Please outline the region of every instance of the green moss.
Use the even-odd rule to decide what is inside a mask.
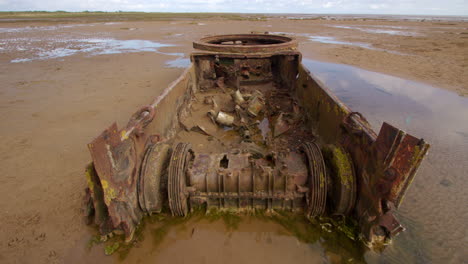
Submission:
[[[354,182],[352,164],[349,157],[344,150],[340,147],[328,146],[323,149],[323,152],[327,161],[331,166],[332,172],[340,178],[341,184],[347,188],[351,188],[351,184]]]
[[[341,218],[327,218],[327,222],[328,220],[334,227],[345,235],[350,239],[354,241],[358,239],[359,232],[359,228],[357,223],[354,219],[343,217]]]
[[[420,147],[416,145],[414,149],[412,158],[411,163],[411,167],[413,167],[417,165],[417,164],[420,160],[420,155],[421,149]]]
[[[238,213],[231,210],[222,210],[212,209],[207,212],[205,218],[212,222],[214,221],[223,220],[223,221],[225,225],[228,230],[236,230],[242,220]]]
[[[120,260],[124,260],[130,252],[136,243],[138,243],[144,240],[144,230],[146,225],[146,221],[142,221],[137,227],[134,233],[134,240],[129,243],[123,243],[122,241],[126,240],[125,239],[123,235],[119,237],[115,238],[120,242],[120,246],[117,252]]]
[[[94,185],[93,179],[95,172],[93,163],[89,163],[86,168],[85,175],[89,189],[93,192],[94,192],[95,188],[95,183]]]
[[[118,242],[114,242],[113,244],[107,245],[105,247],[105,254],[107,255],[111,255],[115,253],[119,248],[120,247],[120,243]]]
[[[325,187],[325,177],[323,173],[320,173],[320,186],[318,187],[323,188]]]
[[[353,241],[357,241],[359,231],[357,223],[353,219],[342,217],[337,217],[333,218],[329,217],[308,218],[302,213],[297,213],[281,211],[275,211],[267,212],[263,210],[256,210],[248,214],[248,215],[258,220],[275,222],[283,227],[300,241],[306,243],[315,243],[321,238],[325,238],[334,241],[341,241],[349,238]]]

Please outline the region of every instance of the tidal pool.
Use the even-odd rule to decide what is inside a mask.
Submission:
[[[289,35],[306,38],[311,41],[316,42],[327,44],[338,45],[356,46],[357,47],[373,50],[382,51],[399,55],[409,55],[397,51],[386,49],[377,48],[372,45],[372,44],[364,42],[353,42],[340,40],[335,37],[331,36],[311,35],[313,34],[303,33],[281,32],[270,32],[273,34],[285,35]]]
[[[466,173],[468,172],[468,99],[455,93],[417,82],[407,80],[350,66],[303,59],[304,65],[354,111],[361,112],[377,132],[384,120],[412,134],[423,138],[432,145],[428,155],[422,164],[399,210],[399,218],[407,230],[399,235],[389,247],[379,256],[374,255],[367,261],[382,263],[442,263],[446,262],[461,263],[468,259],[465,247],[467,237],[468,207],[460,205],[468,204]]]
[[[185,58],[182,53],[182,55],[175,59],[166,61],[165,67],[170,68],[187,68],[190,64],[191,63],[190,58]]]
[[[347,45],[356,46],[369,49],[373,49],[372,45],[368,43],[354,42],[340,41],[333,37],[325,36],[311,36],[308,38],[312,41],[328,44],[332,44]]]
[[[409,29],[408,27],[380,26],[363,26],[359,27],[355,26],[330,25],[330,27],[346,29],[357,30],[368,33],[379,34],[399,35],[402,36],[416,36],[420,35],[419,33],[410,31],[402,30],[403,29]],[[395,29],[400,29],[398,30]]]
[[[83,54],[88,56],[92,56],[110,54],[131,53],[136,52],[156,52],[163,53],[158,50],[163,47],[170,47],[175,45],[162,43],[146,40],[122,40],[110,38],[76,38],[50,39],[46,38],[36,39],[32,38],[32,39],[23,40],[21,39],[7,40],[2,48],[12,51],[22,51],[29,50],[28,54],[23,57],[11,60],[11,63],[17,63],[38,60],[43,60],[61,58],[78,54]],[[41,42],[46,43],[42,46],[36,43]]]

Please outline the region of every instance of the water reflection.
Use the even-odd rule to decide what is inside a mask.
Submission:
[[[26,57],[14,59],[10,62],[15,63],[37,60],[42,60],[66,57],[80,53],[80,54],[95,55],[114,54],[140,52],[159,52],[159,48],[166,47],[170,47],[174,45],[155,42],[147,40],[121,40],[110,38],[84,38],[80,39],[72,38],[66,38],[62,39],[52,38],[48,39],[46,38],[36,39],[32,38],[24,41],[20,39],[6,40],[7,45],[3,48],[11,52],[26,50],[32,51],[33,54]],[[43,47],[36,47],[38,46],[37,42],[46,43]]]
[[[170,68],[187,68],[190,64],[191,62],[189,58],[184,58],[182,55],[181,57],[171,60],[166,61],[165,66],[165,67]]]
[[[368,33],[381,34],[397,35],[404,36],[414,36],[421,35],[418,33],[399,30],[395,30],[394,28],[403,29],[408,29],[408,27],[402,27],[380,26],[359,26],[361,27],[354,26],[332,25],[330,27],[346,29],[357,30]],[[392,28],[390,29],[387,28]]]
[[[398,55],[409,55],[407,54],[396,51],[385,49],[377,48],[372,45],[373,44],[362,42],[354,42],[338,40],[337,38],[330,36],[313,35],[311,34],[305,33],[283,32],[271,32],[272,34],[287,35],[291,35],[299,37],[303,37],[307,38],[311,41],[327,44],[342,45],[354,46],[367,49],[373,50],[382,51]]]
[[[464,243],[466,236],[468,208],[459,204],[468,204],[466,173],[468,169],[466,159],[468,152],[468,99],[451,92],[420,83],[344,65],[316,61],[304,59],[304,65],[354,111],[363,113],[377,132],[383,121],[386,121],[412,134],[423,138],[432,145],[429,155],[423,163],[399,211],[402,224],[406,226],[408,230],[397,237],[393,246],[386,249],[381,257],[368,257],[369,262],[414,263],[443,262],[449,260],[462,263],[466,258]]]
[[[352,42],[341,41],[337,40],[333,37],[325,36],[310,36],[309,39],[313,41],[319,42],[321,43],[332,44],[349,45],[356,46],[369,49],[372,49],[372,45],[368,43]]]
[[[431,127],[432,133],[447,133],[468,132],[467,116],[468,112],[468,100],[454,93],[427,85],[387,75],[369,71],[350,66],[316,61],[304,59],[303,64],[320,79],[341,99],[353,110],[364,113],[374,128],[379,128],[384,120],[403,127],[410,132],[419,133],[421,129],[416,129],[422,125]]]

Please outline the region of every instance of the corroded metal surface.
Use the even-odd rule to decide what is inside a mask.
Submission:
[[[238,53],[267,53],[283,51],[289,51],[296,50],[298,43],[294,38],[285,36],[262,34],[233,34],[231,35],[218,35],[205,37],[193,43],[195,49],[215,52]]]
[[[107,208],[113,230],[114,229],[122,230],[129,239],[133,236],[133,233],[142,216],[138,201],[138,196],[136,191],[140,161],[139,148],[141,148],[140,139],[135,137],[131,137],[121,141],[121,137],[115,123],[105,131],[88,145],[92,157],[94,162],[94,167],[98,176],[93,183],[102,187],[104,202]]]
[[[325,144],[341,145],[352,158],[357,181],[357,199],[351,214],[358,221],[363,240],[367,242],[370,247],[378,247],[386,243],[395,235],[404,229],[399,227],[398,221],[393,214],[394,209],[398,206],[429,147],[422,139],[418,139],[384,122],[378,136],[372,129],[366,119],[359,113],[353,112],[342,102],[324,85],[307,70],[301,65],[297,81],[298,93],[302,105],[311,115],[310,121]]]
[[[188,165],[192,158],[191,149],[190,144],[182,143],[178,143],[175,147],[172,155],[170,159],[168,170],[168,194],[169,204],[172,214],[178,216],[185,216],[188,212],[189,209],[187,201],[188,197],[187,190],[186,191],[187,186],[186,173]]]
[[[309,168],[310,177],[308,195],[308,205],[306,213],[309,217],[313,217],[323,215],[325,211],[326,207],[327,189],[328,185],[327,183],[328,179],[323,157],[320,148],[316,143],[312,142],[308,142],[303,144],[301,150],[306,154]]]
[[[400,204],[408,187],[415,175],[420,163],[428,150],[429,146],[425,141],[408,134],[386,123],[384,123],[378,136],[375,142],[377,155],[380,161],[385,169],[383,173],[376,184],[376,187],[381,197],[393,202],[397,209]]]
[[[161,213],[163,202],[165,199],[162,194],[161,179],[163,174],[166,173],[166,167],[169,160],[169,152],[170,148],[169,144],[158,143],[154,144],[150,144],[147,148],[142,162],[140,175],[138,185],[138,191],[140,208],[147,213]]]
[[[239,210],[252,209],[271,210],[275,209],[293,211],[302,211],[305,203],[304,199],[309,179],[307,165],[302,154],[292,152],[283,154],[274,161],[267,158],[255,157],[255,151],[250,152],[246,149],[245,153],[195,153],[194,161],[188,169],[188,180],[190,184],[189,194],[191,207],[197,207],[204,204],[209,208],[225,209],[234,208]]]
[[[354,208],[356,200],[357,190],[357,183],[354,166],[350,156],[342,147],[330,145],[326,145],[322,150],[324,154],[327,166],[330,170],[329,177],[329,196],[331,197],[329,206],[331,215],[340,215],[347,216]]]
[[[205,51],[193,53],[191,59],[193,64],[150,105],[143,107],[132,116],[126,127],[120,130],[113,124],[88,145],[93,161],[86,171],[88,186],[85,197],[85,214],[88,223],[96,224],[104,236],[113,232],[124,232],[127,239],[131,239],[134,231],[144,214],[160,212],[166,206],[175,216],[184,216],[194,207],[243,210],[248,209],[303,211],[309,217],[325,215],[338,215],[355,218],[362,238],[371,247],[380,247],[404,229],[394,215],[429,148],[425,142],[384,122],[378,136],[362,114],[352,111],[306,69],[301,64],[301,54],[296,51],[297,43],[294,39],[283,36],[253,35],[228,35],[208,37],[194,43],[194,47]]]

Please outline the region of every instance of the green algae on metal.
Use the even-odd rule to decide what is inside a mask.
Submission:
[[[219,220],[223,220],[223,221],[225,225],[228,230],[236,230],[242,220],[241,216],[237,212],[230,210],[211,209],[207,211],[205,218],[212,222],[215,221]]]
[[[332,172],[340,178],[341,184],[347,188],[350,188],[354,180],[353,175],[353,171],[352,164],[349,157],[346,153],[342,148],[330,145],[323,148],[323,152],[326,160],[330,163]]]
[[[120,243],[118,242],[113,242],[115,243],[111,244],[105,246],[105,250],[104,250],[106,255],[111,255],[115,252],[120,248]]]
[[[95,245],[104,244],[104,251],[105,255],[112,255],[116,253],[119,255],[119,259],[121,260],[125,259],[128,254],[133,247],[144,239],[143,235],[143,231],[145,228],[145,221],[143,221],[136,228],[134,233],[133,240],[129,242],[125,242],[125,237],[123,233],[115,232],[108,234],[110,235],[102,236],[95,235],[91,237],[87,244],[87,248],[90,249]]]

